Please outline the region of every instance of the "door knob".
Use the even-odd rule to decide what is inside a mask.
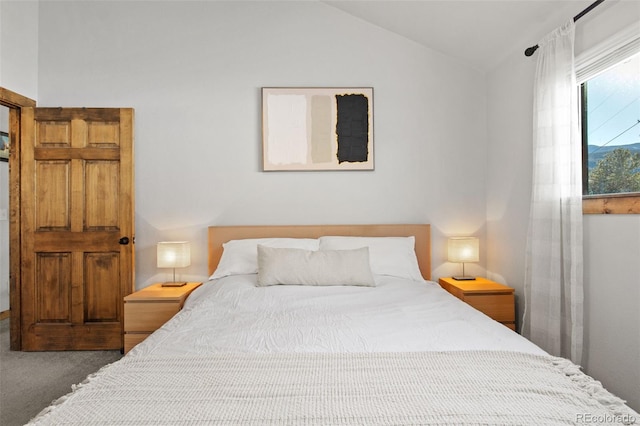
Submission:
[[[123,237],[119,239],[119,244],[124,245],[128,245],[130,241],[128,237]]]

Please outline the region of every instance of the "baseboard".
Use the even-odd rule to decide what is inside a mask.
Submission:
[[[2,320],[10,317],[10,310],[5,310],[7,311],[1,311],[0,314],[0,320]]]

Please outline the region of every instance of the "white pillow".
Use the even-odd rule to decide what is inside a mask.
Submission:
[[[365,247],[353,250],[337,250],[313,251],[298,249],[275,248],[258,245],[258,268],[257,286],[266,286],[282,284],[287,285],[329,286],[340,285],[367,286],[375,286],[369,262],[369,250]]]
[[[251,239],[231,240],[223,244],[223,253],[216,269],[209,279],[216,279],[231,275],[246,274],[254,274],[258,272],[257,255],[257,248],[258,244],[271,247],[288,248],[296,248],[310,250],[318,250],[319,244],[318,239],[292,238],[261,238],[259,239]]]
[[[403,237],[359,237],[337,236],[324,236],[319,238],[320,246],[319,250],[342,250],[353,249],[361,247],[368,247],[370,259],[371,269],[374,274],[387,275],[410,279],[416,281],[423,281],[424,279],[419,268],[415,251],[415,236]]]

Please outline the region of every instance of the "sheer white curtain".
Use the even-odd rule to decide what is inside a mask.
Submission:
[[[583,327],[583,283],[581,157],[581,138],[578,121],[578,96],[574,65],[574,22],[571,20],[545,37],[539,44],[534,90],[533,144],[533,185],[527,247],[525,286],[526,307],[523,320],[525,336],[553,355],[567,357],[579,365],[582,355]]]

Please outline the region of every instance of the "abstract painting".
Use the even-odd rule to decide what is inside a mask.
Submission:
[[[373,135],[373,88],[266,88],[262,89],[263,151],[263,171],[327,170],[374,170]]]

